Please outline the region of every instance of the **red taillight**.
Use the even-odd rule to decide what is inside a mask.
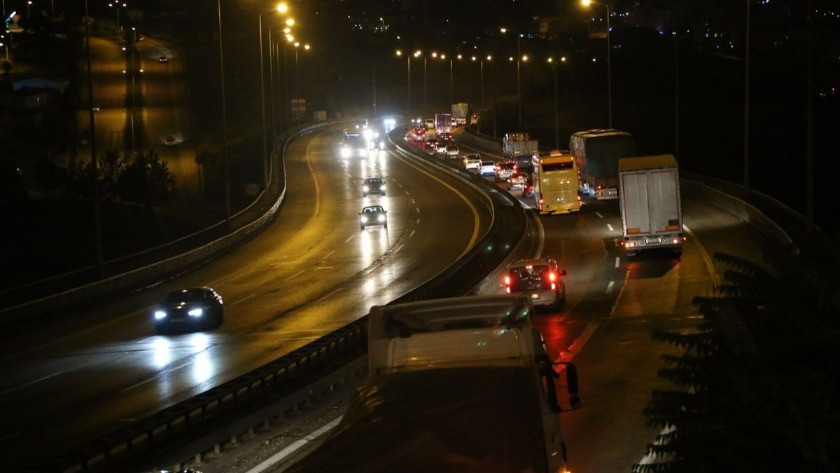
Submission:
[[[557,275],[553,272],[549,272],[548,277],[549,281],[553,282],[556,281],[557,277]]]
[[[511,277],[506,275],[504,278],[504,283],[506,286],[510,286],[511,282]]]

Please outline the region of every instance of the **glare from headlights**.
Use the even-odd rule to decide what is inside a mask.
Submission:
[[[368,220],[367,216],[362,216],[361,218],[361,222],[364,223],[366,223]]]
[[[382,184],[380,187],[380,188],[383,192],[386,188],[385,184]]]
[[[363,185],[363,190],[364,192],[368,192],[370,190],[369,186],[365,185],[364,187]]]
[[[351,152],[350,148],[346,147],[343,147],[341,150],[341,156],[346,158],[351,156]]]
[[[156,320],[160,320],[165,318],[167,317],[167,313],[165,311],[161,310],[157,310],[154,312],[154,316]]]
[[[195,308],[188,311],[188,315],[189,315],[193,317],[199,317],[203,315],[203,309],[199,308]]]
[[[379,215],[378,217],[378,221],[380,222],[384,222],[385,220],[385,216],[383,215]]]

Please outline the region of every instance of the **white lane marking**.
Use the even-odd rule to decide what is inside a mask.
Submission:
[[[395,254],[399,252],[404,246],[404,244],[402,244],[396,248],[393,252],[393,254]]]
[[[306,154],[306,158],[307,166],[312,177],[315,185],[315,206],[313,214],[313,218],[317,217],[319,213],[320,207],[321,193],[319,184],[313,168],[312,166],[311,157],[313,153],[310,154],[309,147],[313,145],[311,141],[307,147]]]
[[[545,239],[545,234],[544,227],[538,215],[533,219],[537,222],[537,227],[538,239],[537,237],[538,245],[536,251],[535,258],[541,258],[544,247]]]
[[[614,281],[609,281],[609,282],[606,289],[606,294],[610,294],[612,291],[614,287],[615,283]]]
[[[335,294],[341,290],[341,288],[338,288],[321,297],[316,300],[316,302],[323,300]]]
[[[416,202],[414,198],[411,198],[411,200],[412,204],[416,205]]]
[[[417,213],[420,214],[420,209],[419,207],[415,207]]]
[[[261,473],[271,468],[285,458],[289,456],[301,448],[308,443],[316,439],[329,431],[338,425],[343,416],[342,415],[330,422],[317,430],[301,439],[294,442],[288,446],[252,468],[246,473]]]
[[[0,438],[0,442],[4,442],[9,439],[19,436],[22,432],[23,431],[18,431],[13,433],[5,435],[1,437]]]
[[[252,294],[232,302],[224,304],[227,305],[225,306],[231,307],[251,299],[257,296],[259,294],[255,293],[252,293]]]
[[[4,391],[0,392],[0,397],[13,392],[46,380],[55,377],[63,372],[57,372],[52,374],[51,374],[18,386],[8,389]]]
[[[615,260],[615,268],[619,268],[620,262],[620,257],[616,257]]]
[[[412,230],[409,235],[408,237],[410,238],[413,237],[416,231],[417,230]]]
[[[603,215],[596,211],[595,213],[598,217],[602,219],[604,218]]]
[[[330,251],[323,256],[324,261],[325,260],[331,256],[331,255],[335,253],[336,250],[331,250],[333,251]]]
[[[410,195],[410,193],[406,190],[403,192],[407,195]]]
[[[462,192],[451,185],[445,182],[440,178],[417,165],[393,152],[390,152],[394,157],[402,161],[409,166],[414,168],[419,172],[438,182],[443,186],[449,189],[459,197],[461,198],[471,211],[473,215],[474,222],[472,235],[470,240],[458,258],[460,258],[467,254],[471,248],[473,248],[478,240],[480,228],[480,217],[477,209]]]
[[[356,235],[352,235],[348,237],[344,242],[345,243],[347,243],[351,241],[355,236]]]
[[[609,231],[613,232],[611,231],[615,231],[614,230],[611,224],[607,224],[607,226],[609,230]]]
[[[335,267],[333,266],[319,266],[315,268],[318,270],[327,270],[332,269]]]
[[[169,373],[175,371],[192,364],[192,361],[186,362],[171,368],[169,368],[160,372],[154,376],[124,388],[119,391],[121,392],[125,392],[153,381],[157,379],[161,374]]]
[[[420,221],[419,217],[416,221],[416,224],[419,225]]]
[[[713,262],[706,249],[699,240],[692,232],[687,225],[683,224],[683,227],[686,231],[692,238],[693,241],[697,243],[697,244],[700,249],[703,260],[708,272],[712,278],[713,282],[713,291],[716,291],[720,284],[719,278],[715,270]]]
[[[301,270],[283,280],[285,281],[289,281],[304,273],[305,271],[306,270]]]

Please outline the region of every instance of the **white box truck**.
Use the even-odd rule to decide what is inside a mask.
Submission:
[[[575,365],[550,362],[539,332],[530,323],[535,310],[526,296],[493,296],[458,297],[374,307],[369,315],[369,376],[355,392],[340,423],[317,448],[284,473],[318,473],[338,471],[391,472],[441,472],[445,471],[515,473],[558,473],[566,471],[566,454],[558,413],[568,391],[568,403],[574,408],[579,406]],[[565,385],[561,386],[554,365],[565,365]]]
[[[456,103],[451,105],[451,113],[453,121],[459,126],[465,126],[467,122],[467,118],[469,111],[469,103]]]
[[[670,249],[681,255],[684,241],[682,223],[678,166],[674,155],[656,155],[618,159],[618,172],[620,181],[619,192],[620,209],[623,228],[623,238],[621,245],[629,255],[635,255],[644,250],[658,248]]]

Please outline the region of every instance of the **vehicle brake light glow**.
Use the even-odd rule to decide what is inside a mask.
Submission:
[[[504,278],[504,283],[506,286],[510,286],[511,282],[511,279],[509,275],[506,275]]]
[[[548,277],[551,282],[555,281],[557,278],[556,274],[553,272],[549,272]]]

